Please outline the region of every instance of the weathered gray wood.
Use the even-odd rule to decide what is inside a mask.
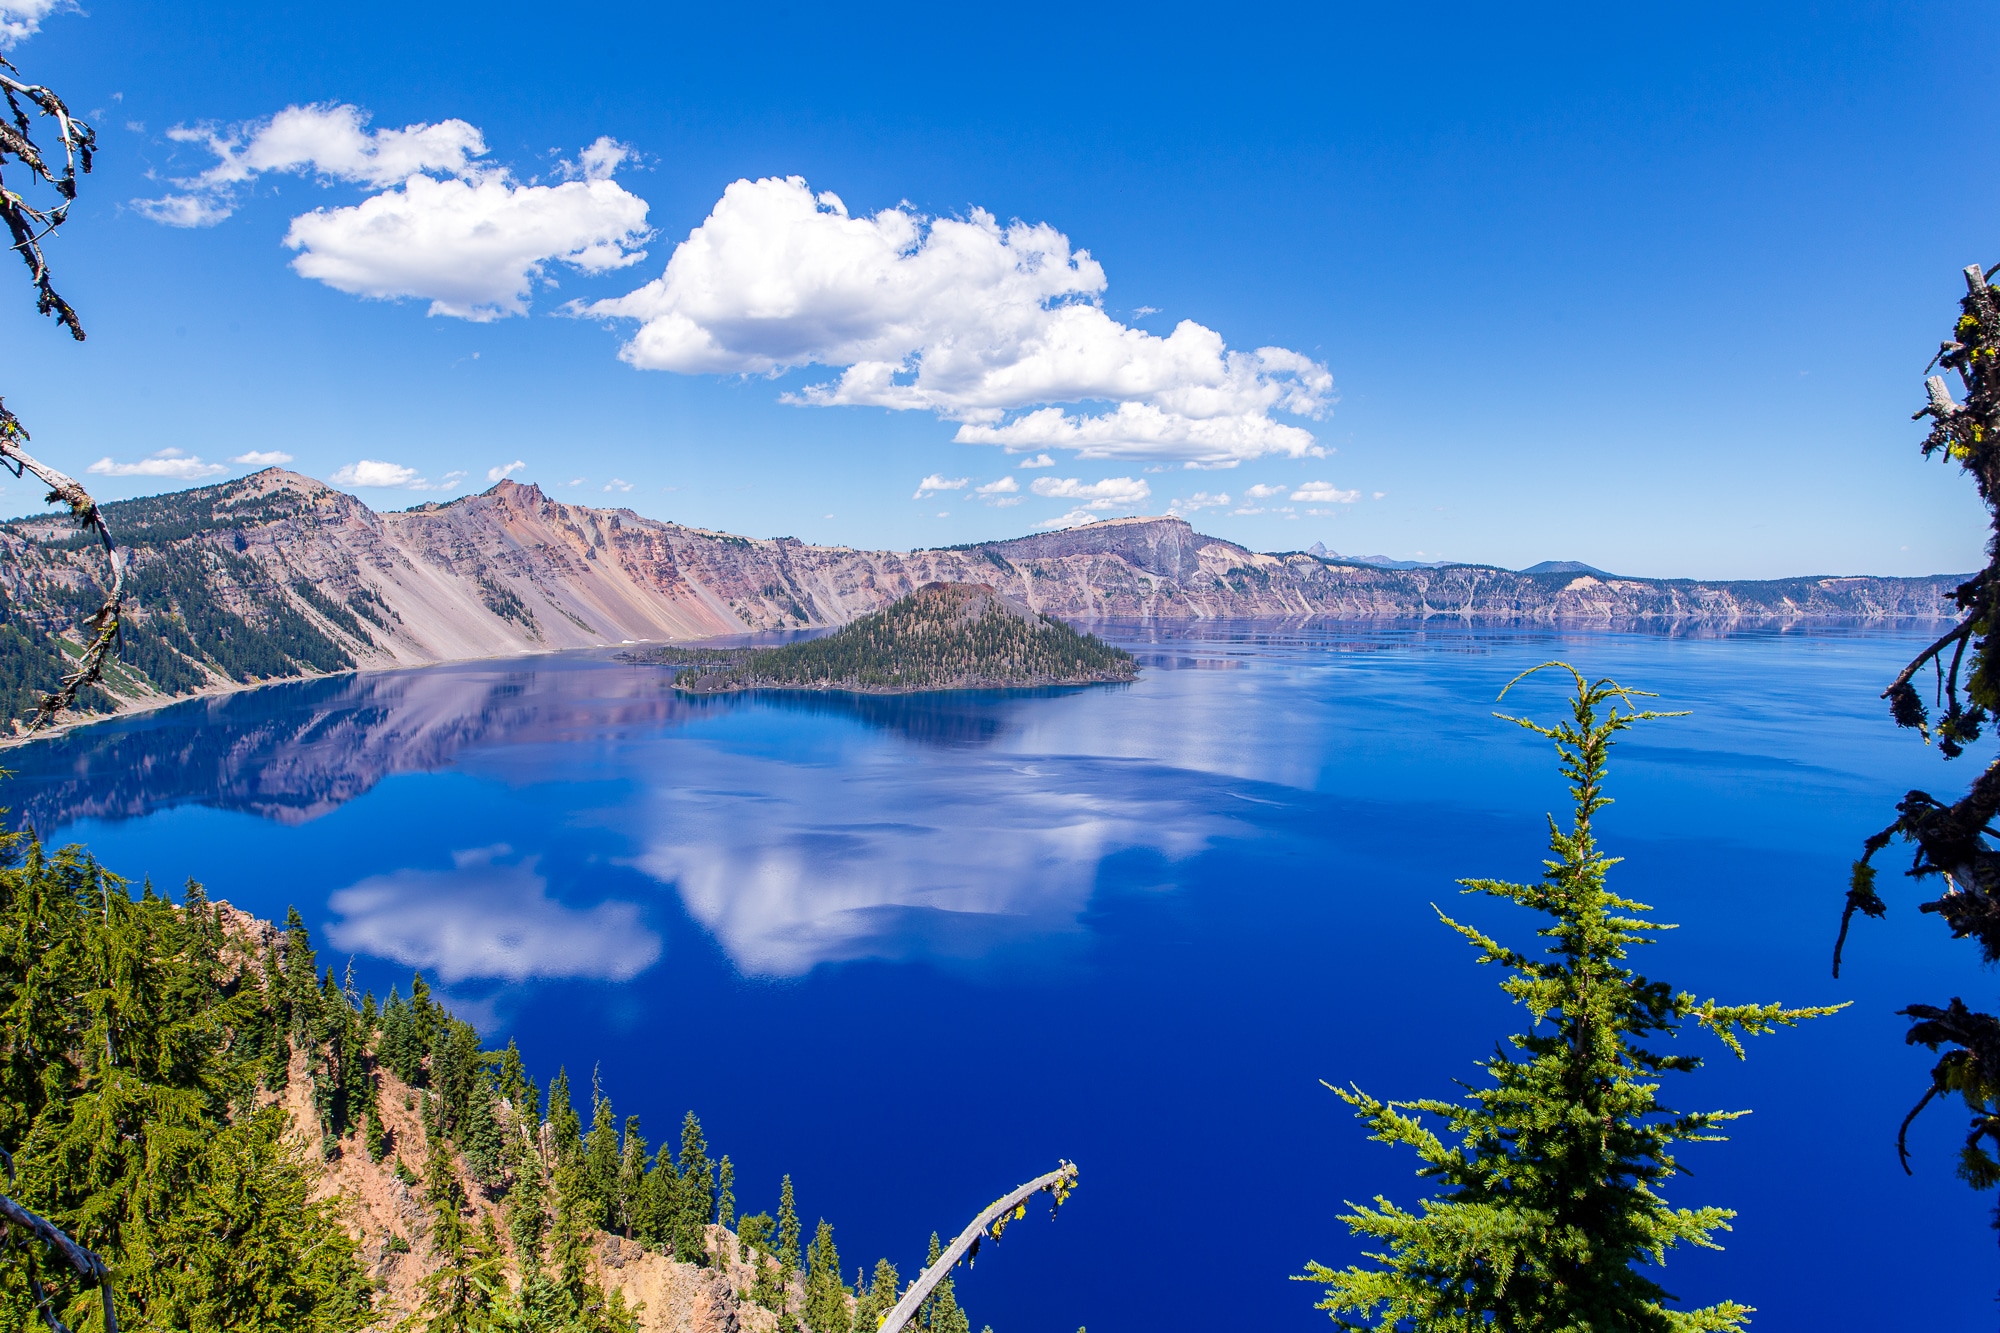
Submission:
[[[1018,1187],[983,1210],[912,1284],[878,1328],[877,1333],[899,1333],[939,1282],[993,1224],[1022,1206],[1035,1193],[1054,1187],[1060,1197],[1075,1185],[1078,1170],[1073,1163],[1064,1162],[1055,1170]]]
[[[81,688],[100,679],[104,660],[115,643],[122,620],[122,599],[126,560],[125,552],[116,545],[93,498],[78,481],[36,459],[19,446],[26,434],[12,414],[0,406],[0,464],[20,476],[25,470],[50,487],[48,502],[65,502],[79,521],[94,529],[108,556],[112,583],[103,603],[88,623],[94,634],[77,666],[62,677],[58,690],[44,698],[29,729],[33,731],[49,725],[59,713],[71,706]]]

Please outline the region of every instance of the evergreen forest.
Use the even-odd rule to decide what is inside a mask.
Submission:
[[[756,688],[831,689],[891,692],[1132,680],[1137,670],[1130,654],[1051,616],[1035,614],[1008,602],[983,585],[932,583],[821,638],[759,650],[667,650],[671,659],[688,667],[677,680],[681,688],[700,694]]]
[[[561,1071],[541,1090],[513,1042],[494,1050],[437,1001],[420,973],[381,1002],[322,965],[296,912],[281,930],[209,900],[193,881],[175,904],[144,883],[138,891],[75,846],[52,853],[24,834],[0,842],[0,1141],[13,1145],[14,1197],[106,1260],[121,1328],[349,1331],[390,1325],[428,1332],[620,1333],[638,1328],[638,1310],[603,1280],[607,1241],[714,1273],[787,1333],[871,1333],[902,1291],[893,1263],[847,1273],[828,1220],[806,1230],[789,1175],[776,1185],[773,1211],[740,1214],[733,1161],[713,1151],[694,1112],[655,1148],[595,1080],[585,1089]],[[35,1324],[38,1285],[61,1323],[78,1331],[104,1328],[101,1305],[30,1248],[0,1270],[8,1327]],[[408,1226],[375,1235],[354,1227],[341,1197],[322,1187],[336,1166],[366,1162],[383,1183],[399,1182],[416,1206]],[[935,1333],[970,1333],[947,1276],[911,1325]],[[421,1274],[409,1309],[396,1309],[381,1273],[409,1254]]]

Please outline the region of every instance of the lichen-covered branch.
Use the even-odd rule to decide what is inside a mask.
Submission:
[[[15,250],[29,269],[40,313],[54,316],[79,342],[86,337],[78,315],[54,288],[41,242],[63,224],[76,197],[78,176],[91,170],[96,137],[88,125],[72,116],[63,100],[48,88],[21,81],[15,66],[0,56],[0,95],[7,109],[0,121],[0,222],[4,222]],[[101,607],[87,622],[90,638],[78,663],[61,677],[57,690],[43,697],[29,730],[44,728],[73,703],[81,689],[100,680],[104,661],[117,642],[121,624],[125,559],[106,527],[97,504],[79,482],[33,457],[24,447],[30,436],[17,417],[0,403],[0,464],[19,477],[30,473],[49,487],[48,502],[67,504],[78,521],[94,529],[104,545],[110,564],[109,588]],[[60,202],[40,209],[7,185],[3,174],[10,161],[26,169],[29,187],[39,183],[54,192]],[[52,119],[61,153],[61,169],[53,168],[34,138],[36,115]]]
[[[1966,291],[1952,337],[1942,343],[1932,365],[1959,378],[1965,397],[1955,400],[1942,374],[1926,378],[1926,403],[1912,418],[1932,420],[1921,453],[1959,465],[1973,480],[1991,516],[1988,565],[1956,589],[1959,623],[1913,658],[1884,691],[1894,721],[1936,741],[1943,758],[1955,759],[2000,711],[2000,661],[1995,658],[1993,635],[2000,603],[2000,290],[1989,283],[1994,271],[1975,264],[1964,269]],[[2000,962],[2000,857],[1992,821],[2000,814],[2000,759],[1996,759],[1955,802],[1913,789],[1898,803],[1895,821],[1869,838],[1851,873],[1832,961],[1836,978],[1854,915],[1881,918],[1888,908],[1876,885],[1875,855],[1898,839],[1914,846],[1907,877],[1942,879],[1945,889],[1919,909],[1942,918],[1953,938],[1977,940],[1986,963]],[[1940,1093],[1956,1093],[1972,1115],[1957,1169],[1977,1189],[2000,1186],[2000,1124],[2000,1019],[1971,1009],[1955,996],[1946,1007],[1915,1003],[1900,1011],[1913,1022],[1905,1040],[1942,1054],[1932,1069],[1930,1086],[1905,1119],[1896,1144],[1907,1171],[1909,1123]],[[1928,705],[1920,687],[1927,667],[1932,678]]]
[[[0,97],[4,97],[8,114],[0,123],[0,217],[12,239],[12,247],[29,267],[40,313],[56,317],[79,342],[86,336],[74,309],[54,290],[41,242],[63,224],[76,195],[78,175],[90,173],[95,147],[94,130],[70,114],[63,100],[49,89],[20,81],[16,67],[0,56]],[[38,181],[53,190],[61,202],[50,208],[38,209],[5,183],[4,168],[10,157],[27,169],[31,182]],[[53,119],[63,154],[62,170],[53,171],[33,138],[33,113]]]
[[[989,1233],[997,1242],[1008,1223],[1024,1214],[1026,1201],[1040,1191],[1053,1195],[1052,1214],[1067,1199],[1077,1182],[1077,1167],[1065,1161],[1057,1169],[1018,1187],[983,1210],[912,1284],[879,1326],[877,1333],[900,1333],[938,1283],[963,1258],[976,1256],[981,1239]]]
[[[79,1244],[54,1224],[27,1209],[7,1195],[0,1195],[0,1248],[25,1249],[32,1241],[75,1274],[85,1287],[94,1287],[100,1292],[106,1333],[118,1333],[110,1270],[101,1257]],[[43,1288],[32,1261],[28,1265],[28,1286],[35,1309],[51,1333],[70,1333],[56,1312],[54,1296]],[[11,1176],[11,1158],[7,1164]]]
[[[105,659],[116,644],[121,625],[126,554],[114,541],[93,498],[80,483],[35,458],[19,446],[29,437],[15,416],[0,401],[0,466],[11,470],[16,477],[31,473],[48,486],[47,503],[66,503],[77,520],[93,529],[105,548],[110,568],[110,583],[101,606],[85,624],[91,637],[78,663],[61,678],[58,689],[44,697],[28,730],[38,730],[51,724],[62,711],[72,706],[80,689],[100,679]]]

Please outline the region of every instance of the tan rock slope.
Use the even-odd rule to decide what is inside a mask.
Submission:
[[[394,1331],[419,1310],[422,1281],[440,1265],[429,1239],[433,1221],[420,1191],[396,1175],[398,1159],[421,1181],[428,1166],[417,1092],[385,1067],[374,1067],[378,1107],[394,1151],[379,1163],[370,1161],[358,1129],[324,1147],[309,1128],[317,1122],[306,1053],[295,1050],[285,1090],[265,1097],[283,1105],[293,1118],[291,1136],[308,1159],[323,1158],[316,1195],[337,1198],[375,1289],[375,1328]],[[712,1224],[707,1228],[710,1266],[688,1264],[610,1232],[599,1232],[592,1247],[594,1277],[606,1297],[620,1291],[643,1333],[775,1333],[778,1315],[747,1299],[758,1276],[751,1258],[769,1266],[771,1258],[745,1251],[731,1230]],[[268,951],[283,952],[283,935],[273,924],[223,902],[218,904],[241,965],[254,967]],[[518,1262],[502,1211],[502,1199],[460,1168],[459,1177],[467,1199],[466,1219],[475,1232],[490,1215],[501,1243],[508,1280],[518,1281]],[[515,1110],[502,1099],[503,1131],[520,1132]],[[800,1309],[805,1293],[794,1275],[791,1308]]]

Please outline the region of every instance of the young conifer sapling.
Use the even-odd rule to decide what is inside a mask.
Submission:
[[[1550,817],[1550,855],[1539,883],[1461,880],[1466,893],[1506,899],[1543,916],[1544,951],[1524,953],[1440,912],[1442,919],[1507,974],[1501,988],[1530,1012],[1531,1026],[1481,1064],[1491,1081],[1456,1101],[1385,1102],[1359,1090],[1335,1089],[1380,1142],[1416,1149],[1420,1174],[1444,1187],[1412,1212],[1380,1196],[1341,1217],[1354,1234],[1387,1247],[1342,1270],[1315,1263],[1296,1279],[1324,1285],[1320,1305],[1342,1329],[1479,1330],[1617,1330],[1705,1333],[1740,1330],[1752,1309],[1733,1301],[1683,1311],[1651,1274],[1677,1246],[1720,1249],[1714,1238],[1736,1214],[1724,1207],[1676,1208],[1659,1191],[1678,1170],[1677,1144],[1721,1140],[1718,1128],[1747,1111],[1679,1112],[1660,1102],[1660,1076],[1698,1070],[1701,1058],[1653,1049],[1688,1024],[1707,1029],[1741,1059],[1741,1034],[1762,1034],[1844,1006],[1787,1008],[1780,1004],[1724,1005],[1673,989],[1626,966],[1629,951],[1668,926],[1650,919],[1651,907],[1612,893],[1592,823],[1611,801],[1603,790],[1613,738],[1639,721],[1669,716],[1633,706],[1643,694],[1554,661],[1525,674],[1557,667],[1575,679],[1570,718],[1553,725],[1499,715],[1555,743],[1574,803],[1567,830]],[[1448,1139],[1425,1124],[1426,1115],[1443,1120]]]

